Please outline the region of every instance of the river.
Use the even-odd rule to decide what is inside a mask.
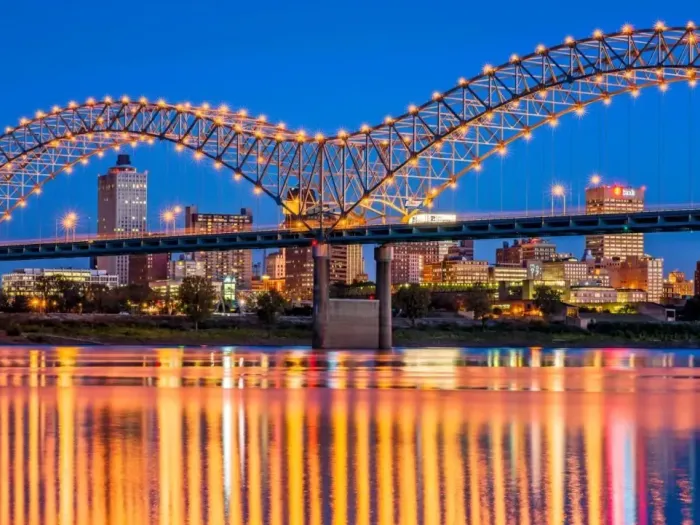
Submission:
[[[453,349],[397,350],[388,355],[365,352],[312,353],[304,349],[206,348],[0,347],[0,525],[269,524],[596,524],[699,523],[700,351],[681,350]]]

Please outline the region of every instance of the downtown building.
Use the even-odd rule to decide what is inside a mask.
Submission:
[[[2,275],[2,289],[7,296],[12,297],[20,295],[29,296],[35,295],[38,291],[38,283],[43,279],[57,277],[84,287],[96,285],[104,286],[109,289],[117,287],[119,283],[118,276],[108,274],[105,270],[75,269],[71,268],[63,269],[49,269],[29,268],[27,269],[16,269],[9,273]]]
[[[294,301],[306,301],[312,299],[313,293],[313,247],[291,247],[285,249],[285,289],[290,299]],[[364,274],[364,262],[361,245],[339,245],[331,244],[329,248],[329,284],[350,284],[354,282]]]
[[[423,282],[423,277],[428,274],[424,272],[425,266],[440,263],[447,257],[451,248],[458,245],[452,241],[424,241],[420,242],[409,242],[392,244],[393,254],[391,265],[391,279],[393,285],[397,285]],[[409,224],[432,224],[455,222],[457,218],[455,214],[420,214],[410,218]],[[463,257],[473,261],[473,241],[468,240],[460,242]]]
[[[695,296],[700,296],[700,262],[699,260],[696,264],[696,268],[694,274],[694,292]]]
[[[585,198],[586,214],[591,215],[614,214],[624,214],[644,211],[644,203],[645,189],[615,185],[613,186],[599,186],[586,189]],[[644,256],[644,238],[642,233],[630,233],[628,234],[602,235],[594,235],[586,236],[585,245],[594,259],[616,258],[623,258],[631,256],[640,257]]]
[[[528,261],[547,261],[553,259],[556,254],[556,245],[538,238],[533,238],[524,240],[514,240],[511,246],[505,240],[502,247],[496,249],[496,264],[503,266],[525,266]]]
[[[265,259],[265,267],[264,274],[270,278],[276,280],[285,278],[285,249],[281,249],[280,251],[274,252],[267,255]]]
[[[98,176],[98,217],[97,230],[98,236],[140,236],[147,232],[147,200],[148,176],[147,172],[140,172],[131,165],[130,155],[120,154],[114,167],[109,168],[106,174]],[[149,281],[167,277],[169,254],[144,254],[119,256],[97,257],[93,262],[94,269],[103,270],[108,274],[117,276],[119,285],[136,284],[146,285]]]
[[[630,256],[623,259],[605,259],[603,263],[609,272],[611,286],[618,290],[638,290],[646,292],[648,302],[660,303],[663,295],[663,259],[646,256]]]
[[[222,282],[234,275],[239,289],[251,289],[253,273],[252,254],[251,250],[227,250],[223,251],[195,252],[193,259],[204,263],[204,276],[214,281]],[[205,234],[226,233],[252,230],[253,218],[251,210],[242,207],[240,214],[200,213],[196,206],[186,206],[185,211],[185,227],[188,232]]]

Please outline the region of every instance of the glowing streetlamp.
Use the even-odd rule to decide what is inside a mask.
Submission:
[[[73,240],[75,240],[75,233],[78,221],[78,215],[74,212],[68,212],[62,217],[56,221],[56,238],[58,238],[58,231],[59,223],[65,233],[66,241],[72,233]]]
[[[554,206],[555,198],[559,197],[563,199],[563,213],[566,214],[566,191],[563,185],[559,184],[554,184],[551,189],[551,212],[554,216]]]
[[[176,214],[173,210],[167,209],[161,213],[161,220],[165,225],[165,232],[168,233],[169,227],[171,225],[175,225]]]
[[[601,183],[602,179],[600,175],[596,174],[595,174],[590,177],[590,184],[595,187],[596,186],[597,186]]]

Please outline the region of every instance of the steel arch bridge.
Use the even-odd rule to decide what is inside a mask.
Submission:
[[[407,113],[352,132],[340,131],[334,136],[311,136],[226,107],[197,106],[121,98],[74,102],[21,120],[19,126],[7,128],[0,138],[0,221],[10,220],[15,209],[26,206],[28,197],[41,193],[46,183],[93,157],[131,143],[169,141],[179,150],[191,149],[197,159],[211,158],[216,167],[231,170],[235,180],[245,180],[254,185],[254,192],[267,194],[292,217],[310,229],[321,226],[331,230],[348,222],[361,223],[393,216],[405,220],[422,208],[430,208],[434,199],[470,171],[479,171],[484,160],[492,155],[505,154],[510,143],[521,138],[527,140],[535,129],[547,125],[556,126],[561,116],[571,113],[583,114],[587,105],[625,93],[636,96],[642,88],[657,86],[664,91],[671,82],[686,81],[695,86],[700,54],[696,25],[670,28],[659,22],[652,29],[636,30],[628,25],[609,35],[597,30],[590,37],[579,40],[569,37],[562,44],[549,48],[542,45],[526,56],[513,55],[500,66],[485,65],[481,73],[469,79],[460,79],[456,86],[419,106],[409,106]]]

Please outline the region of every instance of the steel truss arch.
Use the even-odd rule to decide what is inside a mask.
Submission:
[[[634,30],[629,26],[609,35],[598,31],[582,40],[567,38],[563,44],[550,48],[538,46],[534,53],[521,57],[515,55],[498,67],[486,65],[480,74],[461,81],[447,92],[434,94],[431,100],[381,124],[331,136],[309,136],[227,108],[124,99],[73,103],[22,121],[0,137],[0,221],[9,219],[13,209],[26,203],[26,198],[45,182],[99,151],[134,141],[174,141],[177,149],[192,149],[196,158],[210,158],[216,166],[231,169],[235,178],[248,180],[258,193],[266,193],[288,213],[311,229],[314,215],[332,217],[334,225],[396,216],[406,219],[422,208],[430,208],[435,198],[471,170],[478,170],[487,157],[505,152],[509,143],[528,136],[540,126],[557,124],[559,118],[571,112],[582,113],[588,105],[651,86],[665,89],[670,83],[685,80],[695,86],[700,49],[694,23],[670,29],[661,23],[650,29]],[[290,207],[287,198],[294,193],[298,207]]]

